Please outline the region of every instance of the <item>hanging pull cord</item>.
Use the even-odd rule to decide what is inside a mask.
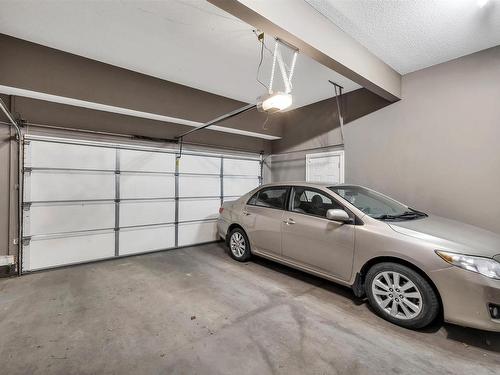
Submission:
[[[342,101],[342,93],[343,87],[329,80],[329,81],[334,87],[335,95],[337,110],[338,117],[340,126],[341,134],[342,145],[344,145],[344,131],[343,124],[344,126],[344,121],[342,113],[342,107],[343,107],[341,103]]]

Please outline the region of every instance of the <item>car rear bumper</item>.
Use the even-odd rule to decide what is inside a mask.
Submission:
[[[225,240],[230,223],[227,221],[221,216],[220,215],[217,221],[217,230],[219,237],[220,237]]]
[[[490,313],[489,304],[493,304],[500,305],[500,280],[495,280],[473,272],[464,270],[457,267],[451,267],[431,272],[430,276],[439,290],[443,306],[445,321],[456,324],[491,331],[500,332],[500,319],[493,319]]]

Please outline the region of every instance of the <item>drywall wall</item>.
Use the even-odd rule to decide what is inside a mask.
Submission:
[[[403,76],[402,100],[378,111],[354,121],[346,127],[345,157],[346,163],[346,181],[372,187],[423,211],[473,224],[500,233],[500,55],[499,46]]]
[[[267,175],[271,181],[305,180],[305,157],[306,153],[322,152],[342,149],[342,141],[337,111],[336,98],[331,98],[285,113],[281,118],[283,129],[283,139],[272,142],[272,156],[266,159],[266,163],[271,172]],[[372,93],[366,89],[360,89],[347,93],[342,97],[344,121],[347,125],[356,119],[389,105],[388,101]]]

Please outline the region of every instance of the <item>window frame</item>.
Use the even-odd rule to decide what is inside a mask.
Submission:
[[[286,211],[296,214],[310,216],[316,218],[332,221],[325,216],[317,215],[309,213],[305,213],[297,212],[292,210],[292,205],[293,203],[292,196],[297,188],[301,188],[321,194],[329,198],[334,202],[338,204],[343,210],[347,212],[350,217],[352,218],[352,222],[344,224],[363,225],[363,222],[358,218],[356,214],[345,205],[329,193],[317,188],[299,185],[291,186],[288,194]]]
[[[254,207],[257,207],[267,209],[272,209],[276,210],[287,211],[287,208],[289,204],[290,195],[291,191],[291,186],[285,185],[277,185],[275,186],[269,186],[263,187],[261,188],[250,197],[246,203],[246,205]],[[250,203],[251,199],[252,200],[255,196],[257,201],[258,195],[262,192],[266,190],[277,190],[280,189],[285,189],[286,193],[284,203],[282,208],[274,207],[268,207]]]

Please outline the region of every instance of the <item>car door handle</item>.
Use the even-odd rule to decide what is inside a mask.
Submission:
[[[288,218],[288,219],[283,221],[284,223],[290,225],[295,224],[295,222],[292,218]]]
[[[248,211],[244,210],[243,209],[242,214],[246,216],[250,215],[250,213]]]

